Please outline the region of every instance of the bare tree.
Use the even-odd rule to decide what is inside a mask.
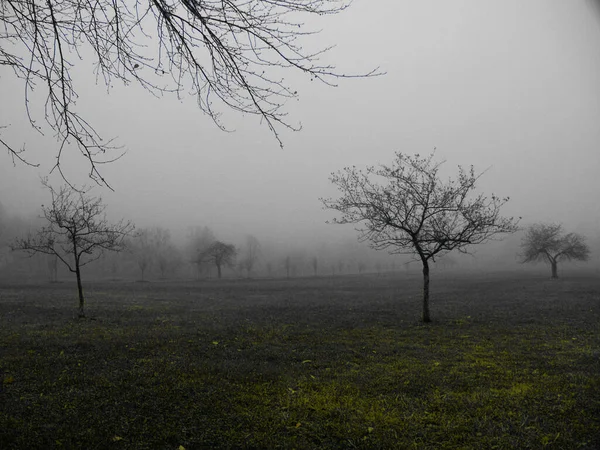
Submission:
[[[47,206],[42,205],[42,217],[48,223],[35,233],[29,233],[26,238],[20,238],[15,240],[12,246],[12,250],[23,250],[32,255],[39,253],[56,256],[71,272],[76,274],[79,300],[79,316],[84,318],[84,298],[81,277],[81,268],[99,258],[104,251],[121,251],[124,247],[125,238],[133,231],[134,227],[130,222],[121,221],[115,224],[108,222],[105,212],[105,206],[99,197],[88,196],[89,189],[74,190],[68,186],[63,186],[58,190],[53,189],[45,179],[42,184],[51,192],[51,204]]]
[[[286,272],[286,278],[290,279],[290,273],[293,267],[292,259],[289,255],[285,257],[283,261],[283,265]]]
[[[366,271],[367,266],[365,262],[361,260],[362,261],[358,261],[357,266],[358,273],[361,274]]]
[[[522,263],[544,261],[550,263],[552,274],[552,278],[558,278],[558,262],[574,260],[587,261],[589,258],[590,250],[585,241],[585,237],[576,233],[571,233],[565,234],[561,224],[540,224],[531,225],[527,230],[521,244],[522,254]]]
[[[148,228],[139,229],[135,236],[130,242],[128,246],[133,254],[136,262],[141,272],[141,281],[145,281],[145,273],[152,265],[156,257],[156,250],[153,241],[152,230]]]
[[[470,245],[482,243],[501,233],[511,233],[517,230],[517,222],[512,218],[500,217],[500,208],[509,200],[499,198],[494,195],[489,199],[481,195],[471,196],[480,175],[475,175],[473,167],[468,171],[459,166],[458,178],[443,182],[437,174],[442,163],[433,162],[433,154],[424,158],[397,153],[391,166],[369,167],[364,171],[349,167],[331,175],[330,180],[342,194],[338,199],[321,199],[325,207],[342,214],[332,222],[339,224],[361,224],[359,240],[369,242],[374,249],[388,249],[391,254],[412,254],[421,260],[423,268],[423,309],[422,318],[424,322],[430,322],[429,299],[429,261],[453,250],[467,253]]]
[[[160,227],[154,227],[143,230],[146,235],[143,240],[142,252],[147,254],[145,263],[148,266],[155,263],[159,270],[163,279],[169,267],[174,264],[177,258],[177,250],[171,242],[171,235],[168,229]],[[138,260],[138,263],[142,261]]]
[[[160,248],[157,261],[160,272],[162,278],[166,278],[167,274],[174,271],[181,263],[181,256],[179,250],[173,243],[169,242],[166,246]]]
[[[55,283],[58,282],[58,257],[55,255],[48,255],[46,256],[47,260],[47,266],[49,273],[49,278],[51,283]]]
[[[222,266],[233,267],[234,265],[237,252],[234,245],[224,243],[220,241],[215,241],[203,252],[198,255],[199,260],[213,263],[217,269],[219,280],[222,276]]]
[[[245,244],[243,248],[243,254],[242,258],[241,263],[242,268],[246,270],[248,278],[255,265],[259,259],[261,254],[261,248],[260,243],[257,238],[251,235],[246,236],[246,240]]]
[[[33,1],[3,0],[0,6],[0,66],[8,66],[24,82],[25,102],[31,124],[36,130],[42,131],[31,110],[31,92],[39,87],[45,90],[44,112],[46,124],[58,138],[59,144],[55,168],[61,171],[61,156],[66,145],[73,142],[90,163],[90,177],[106,185],[98,170],[98,164],[106,161],[106,151],[114,147],[102,140],[94,128],[76,109],[77,89],[72,69],[81,61],[91,60],[95,66],[94,74],[110,88],[117,79],[126,85],[137,83],[155,95],[170,93],[179,97],[188,92],[195,97],[200,108],[221,128],[225,128],[220,119],[220,107],[260,117],[280,143],[278,127],[297,129],[287,121],[283,103],[299,94],[282,78],[280,68],[294,70],[331,85],[336,78],[377,75],[375,71],[362,75],[338,74],[334,66],[319,64],[319,58],[329,47],[313,51],[303,49],[302,40],[313,34],[300,20],[302,16],[337,14],[348,6],[348,0],[250,0],[236,1],[206,0],[193,2],[182,0],[153,0],[149,1],[101,0]],[[22,151],[0,138],[0,143],[17,159],[25,161]]]
[[[8,215],[2,203],[0,201],[0,243],[3,236],[4,238],[5,231],[7,227],[8,217]]]
[[[336,267],[335,263],[331,262],[329,266],[331,273],[332,277],[335,277],[336,273]]]
[[[208,262],[198,256],[206,253],[206,252],[216,240],[215,234],[209,227],[205,226],[206,227],[196,227],[190,228],[188,236],[189,243],[188,246],[188,251],[189,261],[190,261],[197,266],[197,275],[199,278],[207,263]]]

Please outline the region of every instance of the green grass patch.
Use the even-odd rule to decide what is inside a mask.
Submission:
[[[589,278],[555,280],[498,277],[484,280],[444,278],[434,283],[432,310],[435,322],[427,326],[418,323],[419,291],[401,279],[367,276],[275,281],[230,281],[203,283],[102,284],[88,298],[88,314],[93,319],[73,320],[74,298],[70,284],[14,287],[0,301],[0,448],[287,448],[510,449],[519,448],[600,449],[600,280]]]

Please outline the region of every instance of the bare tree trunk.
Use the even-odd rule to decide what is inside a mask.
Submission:
[[[557,267],[557,262],[556,260],[552,260],[551,262],[552,276],[551,278],[558,278]]]
[[[78,288],[79,302],[79,308],[78,315],[80,318],[85,317],[84,310],[84,298],[82,285],[81,278],[81,274],[79,265],[77,260],[76,265],[76,275]]]
[[[423,307],[422,320],[426,323],[431,322],[429,307],[429,266],[427,260],[423,260],[423,279],[424,283],[423,288]]]
[[[84,310],[84,300],[82,284],[81,279],[81,275],[80,262],[78,252],[76,239],[74,237],[72,241],[73,245],[73,254],[74,258],[75,270],[77,280],[79,301],[79,308],[78,315],[80,318],[85,317]]]

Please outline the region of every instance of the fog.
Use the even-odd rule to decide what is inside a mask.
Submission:
[[[105,200],[110,217],[130,219],[139,227],[159,226],[168,228],[182,240],[189,227],[208,226],[221,238],[239,243],[248,233],[279,248],[317,248],[327,242],[352,242],[356,234],[352,228],[325,224],[333,213],[323,210],[318,198],[337,195],[327,176],[345,166],[389,163],[396,152],[428,154],[435,146],[437,158],[446,161],[445,170],[453,174],[457,165],[474,165],[477,171],[486,171],[477,187],[480,192],[510,197],[503,214],[522,218],[522,224],[544,221],[562,222],[567,228],[597,240],[600,232],[600,23],[589,2],[556,0],[484,2],[478,0],[446,2],[442,1],[356,0],[348,10],[336,16],[320,18],[314,25],[324,31],[305,42],[309,49],[337,44],[323,59],[343,73],[365,73],[379,66],[384,76],[342,80],[333,88],[291,71],[284,75],[301,97],[285,105],[291,123],[303,126],[300,132],[280,130],[284,149],[259,119],[223,110],[223,122],[232,132],[221,131],[198,109],[193,98],[154,98],[139,87],[115,84],[110,91],[95,82],[89,61],[76,68],[77,109],[104,138],[115,138],[126,152],[120,160],[99,168],[114,191],[98,186],[92,192]],[[17,162],[15,166],[8,154],[0,155],[0,202],[13,215],[32,216],[49,197],[38,180],[53,168],[57,145],[52,135],[41,136],[32,129],[25,115],[23,86],[7,68],[0,68],[0,125],[11,125],[1,135],[9,141],[26,144],[28,160],[41,164],[36,169]],[[74,148],[65,152],[64,171],[73,183],[87,183],[88,166]],[[34,112],[39,121],[43,121],[43,99]],[[56,172],[49,177],[55,186],[63,182]]]

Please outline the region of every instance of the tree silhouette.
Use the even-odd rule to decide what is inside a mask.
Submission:
[[[206,249],[201,253],[198,256],[199,261],[208,262],[215,264],[218,274],[219,280],[222,276],[222,266],[232,267],[235,264],[235,260],[237,252],[235,246],[231,244],[227,244],[220,241],[215,241]]]
[[[72,272],[76,274],[79,302],[79,316],[84,318],[84,297],[81,276],[81,268],[86,265],[100,258],[105,251],[122,251],[125,245],[125,238],[133,231],[134,227],[130,222],[121,221],[115,224],[108,222],[105,213],[105,206],[100,198],[87,195],[87,189],[75,190],[68,186],[63,186],[57,191],[44,179],[43,184],[50,191],[52,200],[49,206],[42,205],[42,216],[48,223],[35,233],[30,233],[24,238],[17,238],[12,246],[12,250],[22,250],[27,252],[31,255],[39,253],[55,256]]]
[[[564,260],[568,261],[573,260],[587,261],[589,258],[590,250],[586,243],[584,237],[576,233],[571,233],[565,234],[561,224],[540,224],[531,225],[527,230],[521,244],[523,254],[521,255],[523,263],[543,261],[548,262],[551,267],[552,278],[558,278],[558,262]]]
[[[391,166],[369,167],[364,172],[351,166],[331,175],[330,180],[342,194],[338,199],[321,199],[324,206],[342,214],[332,222],[342,224],[359,224],[360,241],[368,241],[375,250],[388,249],[391,254],[411,254],[419,258],[423,267],[423,309],[422,318],[424,322],[430,322],[429,299],[429,262],[453,250],[467,253],[470,245],[482,243],[501,233],[512,233],[518,228],[513,218],[500,217],[500,208],[509,200],[493,196],[489,199],[482,195],[472,196],[479,175],[475,175],[473,167],[468,171],[459,166],[458,178],[443,182],[438,175],[440,164],[433,160],[434,153],[424,158],[397,153]]]

